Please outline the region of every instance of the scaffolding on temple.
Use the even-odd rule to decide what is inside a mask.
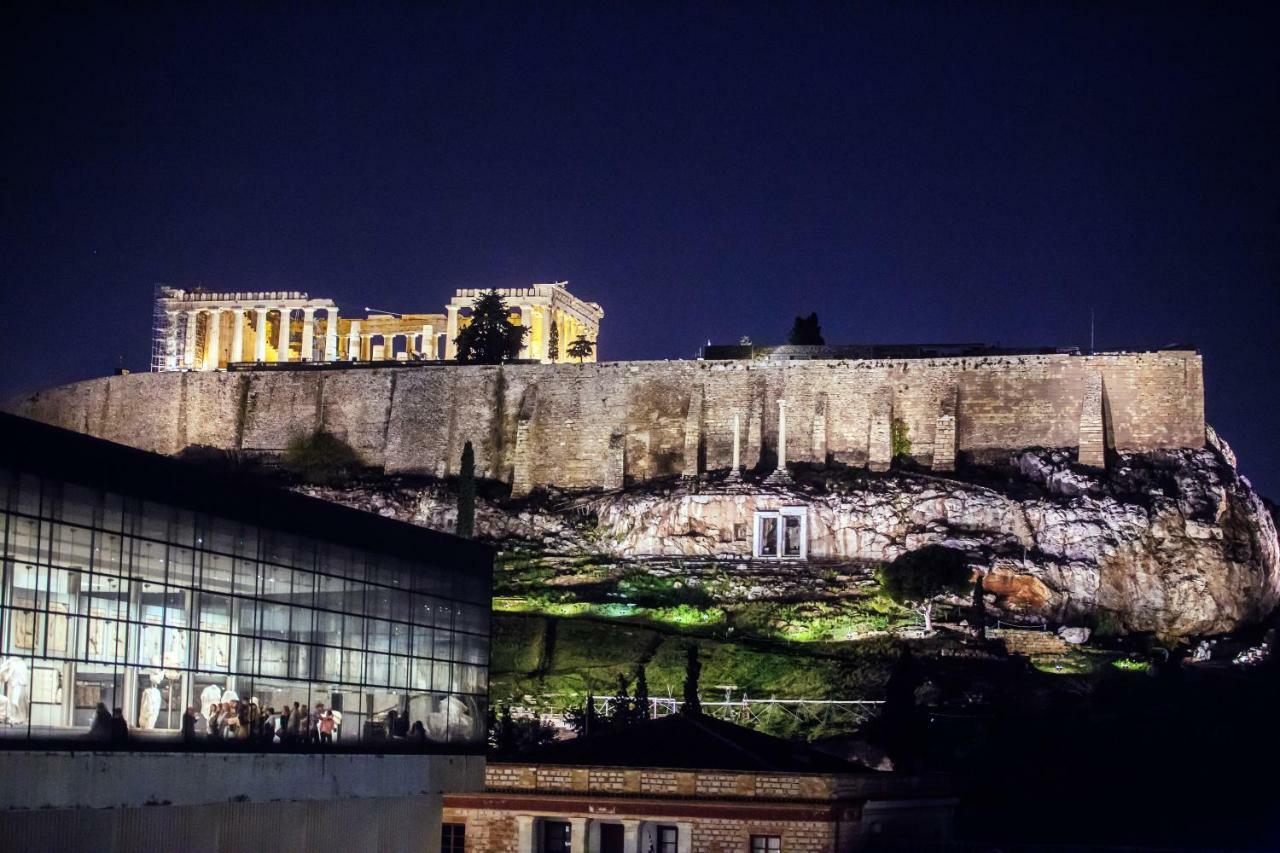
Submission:
[[[153,301],[153,335],[151,359],[151,372],[158,372],[174,368],[172,358],[173,354],[170,349],[173,340],[169,327],[170,321],[162,301],[165,297],[166,287],[158,283],[154,288]]]

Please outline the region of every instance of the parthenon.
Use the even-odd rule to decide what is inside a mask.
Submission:
[[[342,318],[333,299],[313,298],[301,291],[218,292],[160,286],[156,293],[152,370],[157,371],[203,371],[223,369],[235,364],[450,360],[456,356],[455,337],[470,321],[471,306],[484,289],[458,289],[443,313],[397,313],[367,309],[364,317]],[[569,294],[566,282],[498,290],[511,310],[511,321],[530,328],[520,359],[545,362],[561,360],[569,343],[581,336],[597,343],[603,308]],[[556,327],[557,352],[552,353],[552,325]],[[594,353],[585,360],[595,361]]]

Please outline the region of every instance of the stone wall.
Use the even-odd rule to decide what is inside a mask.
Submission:
[[[346,439],[368,463],[394,473],[454,474],[464,441],[474,442],[478,474],[517,484],[517,493],[546,483],[573,489],[617,483],[619,462],[628,482],[730,467],[734,414],[740,415],[743,463],[769,465],[777,456],[778,399],[787,399],[787,460],[881,466],[887,464],[889,424],[900,423],[914,460],[948,469],[956,456],[1035,446],[1077,448],[1083,431],[1092,459],[1100,446],[1128,451],[1204,445],[1202,363],[1194,351],[1085,356],[1049,355],[900,360],[759,363],[702,361],[490,366],[422,366],[367,369],[140,374],[92,380],[38,392],[9,406],[15,413],[164,454],[196,444],[255,453],[279,453],[293,435],[323,428]]]

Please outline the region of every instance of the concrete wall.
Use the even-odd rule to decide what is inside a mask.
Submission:
[[[1202,359],[1192,351],[1085,356],[1047,355],[941,359],[759,363],[686,361],[548,365],[395,367],[340,371],[144,374],[93,380],[43,391],[10,405],[12,412],[165,454],[193,445],[271,453],[282,450],[292,435],[322,428],[344,437],[368,463],[399,473],[453,474],[465,440],[474,442],[478,473],[511,482],[518,470],[521,489],[543,484],[583,489],[617,481],[621,463],[628,481],[730,467],[733,415],[740,414],[745,467],[775,458],[779,399],[787,399],[787,460],[886,465],[888,421],[901,422],[914,459],[946,468],[955,455],[1036,446],[1078,448],[1084,426],[1087,444],[1096,449],[1095,424],[1102,424],[1106,448],[1137,450],[1204,445]],[[1086,411],[1086,399],[1103,412]]]
[[[64,850],[303,851],[329,848],[386,851],[437,851],[443,794],[480,790],[485,760],[479,756],[169,753],[0,751],[0,847],[7,851]]]

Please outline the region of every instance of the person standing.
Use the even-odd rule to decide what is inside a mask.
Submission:
[[[189,744],[193,743],[196,738],[196,730],[195,728],[197,719],[196,710],[193,706],[188,706],[182,718],[181,732],[184,743]]]
[[[332,744],[333,740],[333,732],[335,725],[332,710],[324,713],[318,722],[320,743],[324,744]]]
[[[118,744],[122,744],[127,742],[129,738],[129,728],[123,714],[122,708],[118,707],[113,710],[111,722],[111,742]]]

